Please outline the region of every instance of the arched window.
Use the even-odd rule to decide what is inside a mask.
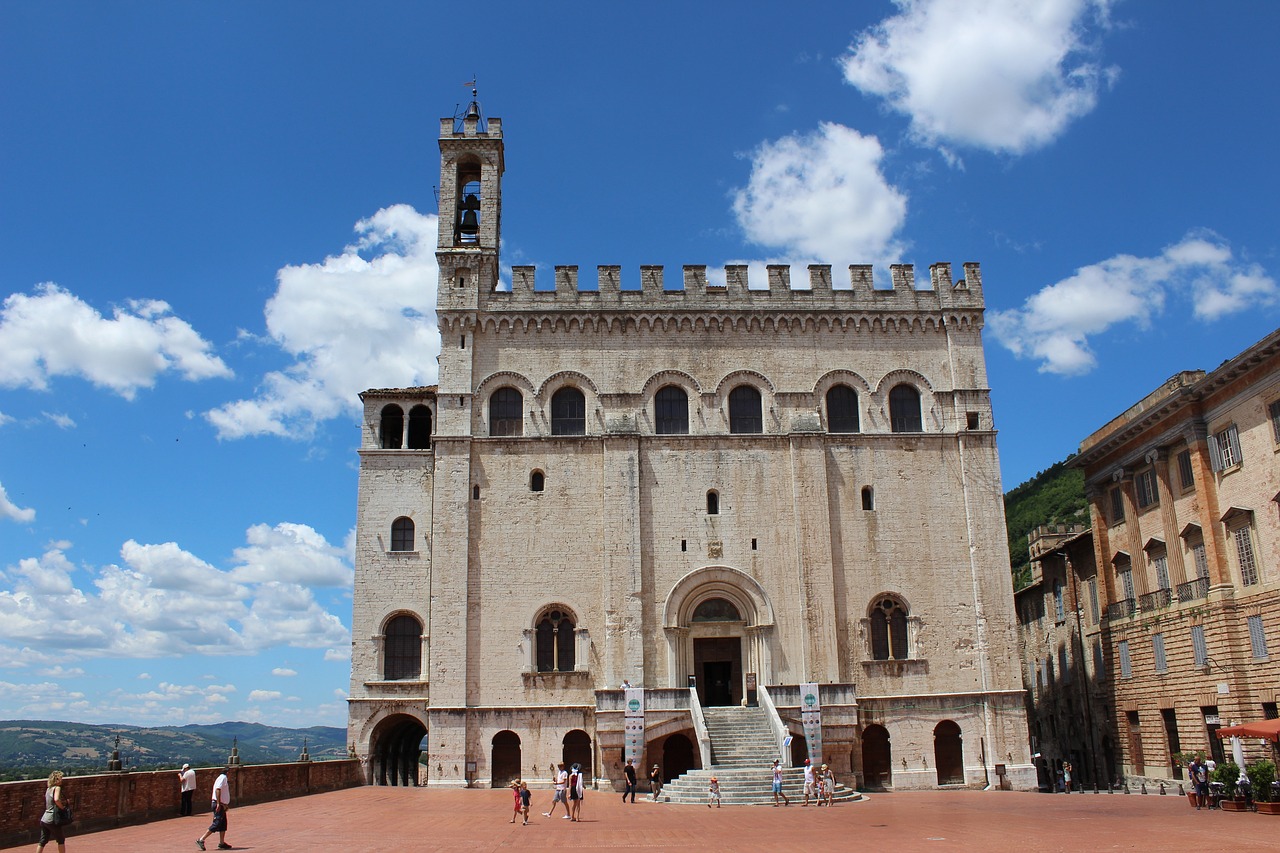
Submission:
[[[689,434],[688,397],[684,389],[673,385],[668,385],[659,390],[655,396],[655,434]]]
[[[530,490],[533,492],[540,492],[544,491],[545,485],[545,477],[543,472],[535,470],[531,473],[530,480]]]
[[[874,511],[874,492],[872,486],[866,486],[861,489],[862,507],[863,511]]]
[[[729,410],[730,432],[736,434],[762,434],[762,404],[760,392],[750,385],[740,385],[732,390],[729,395]]]
[[[889,399],[891,430],[896,433],[905,432],[923,432],[920,395],[916,388],[908,384],[904,383],[894,387],[890,392]]]
[[[399,405],[389,404],[382,409],[380,419],[380,446],[384,449],[400,449],[402,444],[404,425],[404,414],[402,409]]]
[[[564,387],[555,392],[551,401],[551,427],[552,435],[585,435],[585,397],[580,390],[570,387]]]
[[[717,491],[711,490],[707,492],[706,499],[707,515],[715,515],[719,514],[719,497]]]
[[[398,615],[388,622],[384,631],[384,680],[415,679],[420,677],[422,648],[422,624],[415,617],[407,615]]]
[[[407,517],[401,517],[394,520],[391,527],[391,552],[409,552],[415,550],[414,546],[415,526],[413,520]]]
[[[415,406],[409,411],[407,442],[408,449],[429,449],[431,445],[432,423],[432,416],[429,407],[420,404]]]
[[[829,389],[826,396],[828,431],[832,433],[858,433],[860,428],[859,421],[857,393],[847,385],[839,384]]]
[[[517,389],[510,387],[503,387],[494,392],[490,400],[489,436],[523,436],[523,396]]]
[[[907,614],[904,605],[894,598],[886,597],[879,600],[873,605],[870,616],[870,625],[872,660],[904,660],[909,658],[908,645]]]
[[[542,672],[572,672],[575,667],[575,628],[573,617],[565,611],[557,608],[547,611],[538,621],[536,627],[536,651],[537,671]]]
[[[698,604],[690,618],[690,622],[743,621],[738,609],[728,600],[721,598],[710,598]]]

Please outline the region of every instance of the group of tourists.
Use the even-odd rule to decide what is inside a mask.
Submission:
[[[46,805],[40,817],[37,853],[42,853],[50,841],[56,844],[58,853],[65,853],[65,840],[66,828],[73,818],[70,803],[64,791],[64,774],[60,771],[53,771],[48,777],[44,800]],[[228,768],[223,769],[215,780],[211,796],[211,807],[213,818],[209,829],[194,842],[200,850],[206,850],[205,841],[216,832],[220,838],[216,849],[228,850],[234,848],[225,841],[228,826],[227,815],[231,800]],[[177,773],[180,791],[179,817],[193,814],[192,801],[196,787],[196,774],[188,763]]]

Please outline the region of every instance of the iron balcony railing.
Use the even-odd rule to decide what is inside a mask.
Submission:
[[[1106,614],[1108,619],[1116,619],[1130,617],[1134,615],[1136,611],[1135,602],[1131,597],[1108,604]]]
[[[1208,578],[1197,578],[1177,586],[1177,597],[1179,602],[1186,602],[1204,599],[1207,597],[1209,583]]]
[[[1163,588],[1141,595],[1138,601],[1139,610],[1148,611],[1165,607],[1169,605],[1171,600],[1171,591],[1167,588]]]

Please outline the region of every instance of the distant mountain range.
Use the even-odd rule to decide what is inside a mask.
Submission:
[[[0,722],[0,779],[38,778],[57,768],[72,776],[106,771],[118,735],[120,756],[125,769],[150,770],[178,767],[185,762],[197,767],[219,765],[227,761],[234,742],[244,765],[297,761],[305,743],[312,760],[346,757],[346,730],[341,728],[319,726],[301,729],[278,728],[255,723],[227,722],[210,725],[147,727],[90,724],[58,721],[12,720]]]

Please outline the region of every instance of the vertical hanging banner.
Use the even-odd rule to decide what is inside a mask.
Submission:
[[[643,688],[626,688],[624,692],[624,760],[629,759],[633,761],[636,767],[640,767],[645,743],[644,731],[645,723],[644,692]]]
[[[822,740],[821,709],[818,684],[814,683],[800,684],[801,704],[801,716],[802,726],[807,745],[808,755],[813,766],[817,767],[821,765],[823,753]]]

